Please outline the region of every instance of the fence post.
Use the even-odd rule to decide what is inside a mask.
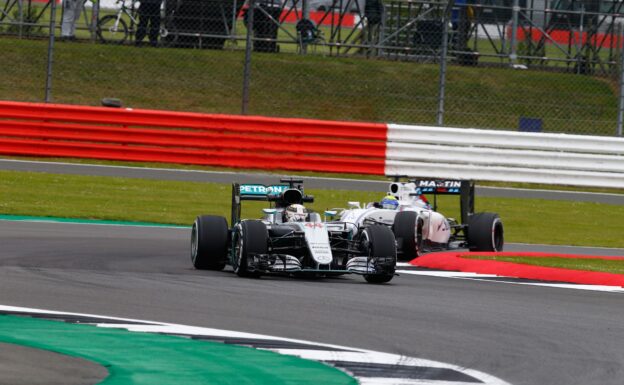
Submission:
[[[24,12],[23,4],[23,0],[19,0],[18,3],[19,23],[19,30],[18,35],[19,39],[22,39],[23,35],[24,17],[24,15],[23,10]]]
[[[442,44],[440,56],[439,94],[437,115],[436,118],[436,124],[441,127],[444,123],[444,108],[445,96],[446,74],[447,63],[449,26],[452,8],[454,4],[454,0],[448,0],[443,16],[443,29]]]
[[[310,20],[310,9],[308,0],[302,0],[302,18],[306,20]],[[305,41],[304,43],[302,34],[297,33],[298,36],[302,54],[307,54],[307,41]],[[339,2],[340,6],[343,2]],[[333,4],[336,4],[335,0]]]
[[[514,64],[517,58],[517,40],[518,18],[518,14],[520,9],[519,4],[519,0],[513,0],[512,15],[512,26],[510,46],[510,53],[509,57],[511,64]]]
[[[579,37],[577,40],[577,58],[578,56],[577,65],[577,74],[581,74],[581,68],[583,64],[583,57],[582,52],[584,45],[583,40],[584,26],[583,28],[584,20],[584,4],[581,3],[580,17],[579,26]],[[587,65],[590,63],[586,63]]]
[[[91,36],[91,40],[94,44],[97,40],[97,31],[99,18],[100,8],[100,1],[98,0],[92,0],[92,4],[91,23],[90,28]],[[83,6],[83,10],[87,8]]]
[[[53,64],[55,33],[56,6],[56,2],[57,1],[53,0],[50,2],[51,6],[51,10],[49,32],[49,40],[47,60],[47,70],[45,90],[45,102],[48,103],[51,101],[52,83],[52,72]]]
[[[248,110],[249,98],[249,93],[251,70],[252,45],[253,45],[252,39],[254,20],[254,16],[255,0],[249,0],[249,6],[247,12],[247,29],[246,42],[245,57],[243,79],[242,106],[242,115],[246,115]]]
[[[621,39],[617,46],[620,50],[619,55],[620,58],[619,65],[620,72],[619,77],[619,97],[618,110],[617,121],[616,136],[621,137],[623,134],[624,107],[624,48],[619,45],[623,43]],[[622,34],[623,30],[620,30],[620,34]]]

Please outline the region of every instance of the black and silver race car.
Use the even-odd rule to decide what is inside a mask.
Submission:
[[[368,283],[387,283],[395,276],[396,256],[396,244],[394,234],[388,226],[377,224],[361,227],[355,233],[343,222],[324,222],[319,214],[309,210],[302,204],[313,202],[314,197],[304,194],[301,180],[281,179],[281,185],[265,186],[234,183],[232,187],[232,202],[231,229],[224,217],[211,215],[198,216],[193,225],[191,236],[191,259],[195,269],[222,270],[228,264],[232,266],[235,273],[242,277],[256,277],[270,273],[311,276],[332,276],[346,274],[361,274]],[[240,219],[242,201],[267,201],[271,207],[263,209],[263,219]]]

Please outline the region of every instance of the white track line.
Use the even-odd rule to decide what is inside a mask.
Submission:
[[[523,278],[501,276],[499,275],[473,273],[471,272],[461,272],[434,270],[399,270],[395,271],[399,274],[425,276],[444,278],[464,279],[484,281],[487,282],[522,285],[546,287],[569,289],[604,292],[619,293],[624,293],[624,288],[617,286],[595,285],[560,283],[523,282],[514,280],[522,280]],[[413,266],[408,264],[398,263],[397,266]],[[487,278],[500,278],[497,280],[492,280]]]

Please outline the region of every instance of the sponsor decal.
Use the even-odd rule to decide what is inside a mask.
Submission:
[[[250,195],[256,196],[273,195],[278,195],[289,188],[287,185],[274,185],[268,186],[257,184],[244,184],[240,186],[240,194],[249,196]]]
[[[313,223],[307,222],[300,225],[305,231],[307,243],[313,259],[320,264],[329,264],[333,259],[328,234],[323,223]]]
[[[455,180],[419,180],[418,183],[418,187],[428,187],[449,188],[460,188],[461,186],[461,181]]]
[[[448,193],[459,194],[461,187],[461,181],[457,180],[418,180],[418,186],[416,192],[420,194],[429,193]]]

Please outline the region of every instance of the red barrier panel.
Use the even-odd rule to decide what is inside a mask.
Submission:
[[[345,122],[284,118],[272,118],[256,116],[223,115],[145,110],[120,109],[52,104],[12,102],[0,102],[0,118],[9,118],[46,121],[90,123],[132,126],[140,126],[237,131],[297,136],[313,136],[378,140],[387,140],[387,124]]]
[[[270,147],[281,148],[284,153],[318,154],[369,157],[385,157],[385,143],[379,142],[366,142],[351,140],[338,140],[280,137],[250,134],[224,134],[201,132],[152,130],[89,126],[81,126],[70,124],[19,122],[5,122],[0,125],[0,136],[43,139],[104,142],[127,144],[152,145],[156,146],[222,149],[239,149],[263,151]]]
[[[174,149],[168,149],[149,147],[132,147],[128,146],[29,140],[16,140],[0,138],[0,152],[9,155],[34,155],[56,157],[70,157],[147,162],[158,162],[261,169],[304,170],[347,173],[371,174],[384,175],[384,163],[377,160],[316,156],[278,155],[240,151],[209,151]]]
[[[88,158],[131,161],[178,163],[230,167],[372,174],[384,175],[387,127],[382,124],[239,116],[124,109],[13,102],[0,102],[0,154]]]

